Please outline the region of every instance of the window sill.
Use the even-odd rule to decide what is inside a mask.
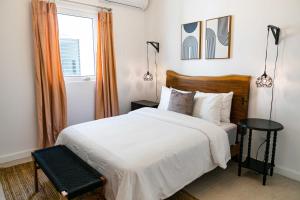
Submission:
[[[64,77],[65,82],[69,83],[76,82],[95,82],[96,80],[96,76],[77,76],[71,77],[73,76],[67,76],[69,77]]]

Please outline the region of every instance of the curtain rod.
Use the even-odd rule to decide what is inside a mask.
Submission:
[[[81,2],[70,0],[61,0],[59,1],[65,2],[78,4],[86,6],[94,7],[102,9],[109,11],[113,11],[112,10],[111,8],[99,6],[91,4]]]

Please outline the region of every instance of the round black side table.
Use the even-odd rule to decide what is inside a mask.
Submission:
[[[241,131],[240,151],[239,158],[238,176],[241,176],[241,171],[242,167],[254,170],[259,173],[263,175],[263,185],[267,184],[266,183],[266,178],[268,174],[270,168],[270,176],[273,176],[273,169],[275,166],[274,159],[275,161],[275,156],[277,136],[277,132],[282,130],[285,128],[279,123],[274,121],[262,119],[254,118],[248,118],[250,119],[241,120],[238,124]],[[264,158],[264,161],[261,161],[251,158],[251,152],[252,134],[252,130],[263,131],[267,132],[266,146]],[[248,152],[247,157],[245,161],[243,161],[243,149],[244,137],[247,133],[248,128],[249,129]],[[273,132],[273,143],[272,152],[271,163],[269,163],[269,152],[271,136]]]

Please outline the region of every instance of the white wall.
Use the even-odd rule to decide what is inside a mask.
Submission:
[[[266,30],[267,25],[272,24],[281,27],[282,33],[280,41],[280,45],[277,78],[276,82],[274,116],[273,119],[282,123],[285,127],[284,131],[280,132],[278,140],[278,145],[276,158],[277,172],[283,174],[292,178],[300,180],[300,158],[299,154],[300,150],[300,138],[298,120],[300,117],[300,105],[299,101],[300,95],[300,70],[299,66],[300,60],[300,16],[299,12],[300,4],[300,0],[250,0],[246,1],[234,0],[153,0],[149,8],[146,13],[147,33],[147,39],[157,40],[161,43],[160,66],[163,70],[171,69],[184,74],[191,75],[212,75],[235,74],[245,74],[253,76],[251,87],[249,114],[250,117],[257,117],[268,118],[271,89],[257,89],[254,82],[256,77],[262,74],[264,65]],[[200,21],[226,15],[233,15],[232,28],[232,58],[227,60],[206,60],[180,61],[181,24],[201,20]],[[269,54],[268,72],[272,75],[275,52],[274,40],[270,39],[271,42]],[[254,146],[254,151],[263,139],[262,137],[256,137],[256,142]],[[204,56],[204,46],[202,43],[202,51]],[[204,41],[204,33],[201,41]]]
[[[16,1],[4,0],[0,0],[0,22],[1,26],[0,33],[0,73],[1,77],[0,84],[0,161],[7,161],[12,154],[17,154],[15,156],[24,156],[28,150],[35,148],[36,144],[36,125],[34,83],[33,58],[33,53],[31,27],[30,7],[29,0]]]
[[[32,40],[31,13],[31,7],[30,0],[1,0],[0,3],[0,74],[1,74],[0,87],[0,163],[9,161],[31,155],[30,151],[36,148],[37,143],[36,138],[36,119],[34,91],[34,70]],[[121,114],[129,111],[131,100],[142,99],[147,96],[147,85],[143,83],[142,76],[146,69],[145,60],[145,34],[144,13],[140,10],[122,6],[102,4],[113,8],[117,70],[117,77]],[[73,124],[86,121],[93,120],[94,114],[94,82],[73,82],[71,83],[66,83],[68,103],[69,124]],[[98,0],[84,0],[86,2],[100,5]]]

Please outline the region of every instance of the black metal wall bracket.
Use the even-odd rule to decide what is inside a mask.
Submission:
[[[279,43],[280,29],[280,28],[273,25],[268,25],[268,29],[270,29],[271,30],[273,35],[275,39],[275,45],[278,45]]]
[[[148,44],[146,45],[150,44],[155,48],[158,53],[159,53],[160,48],[160,44],[158,42],[150,41],[145,42]]]

